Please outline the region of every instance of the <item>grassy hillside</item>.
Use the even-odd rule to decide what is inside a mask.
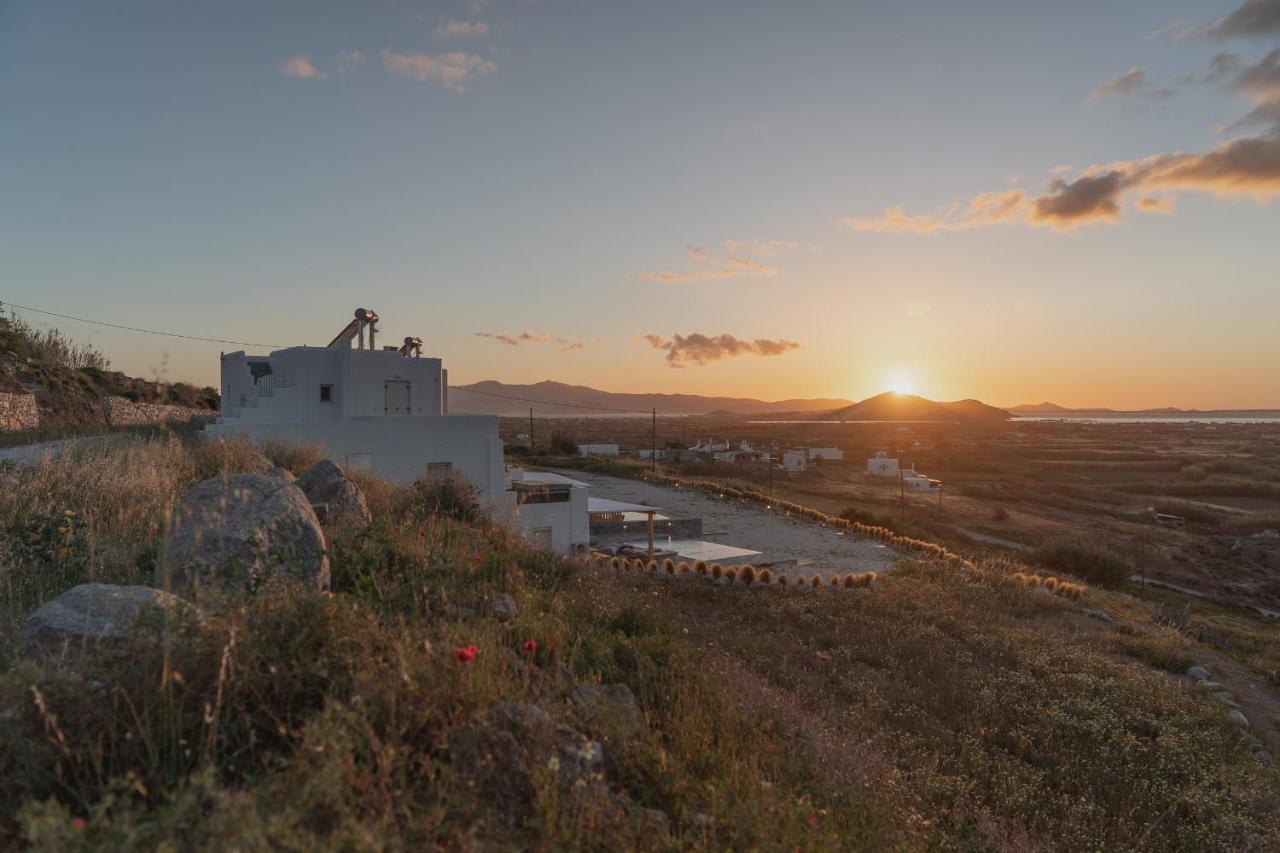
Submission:
[[[1202,655],[1188,634],[1152,621],[1145,602],[1091,588],[1081,603],[1023,584],[998,562],[960,570],[953,561],[905,557],[873,587],[846,592],[751,589],[587,567],[530,549],[483,515],[441,493],[361,480],[376,520],[368,531],[334,537],[332,594],[288,592],[218,601],[198,620],[154,625],[126,647],[81,650],[61,662],[23,655],[16,637],[29,608],[86,579],[136,584],[151,579],[167,507],[200,478],[240,469],[248,455],[236,445],[211,447],[173,434],[126,438],[27,470],[9,471],[0,494],[0,709],[0,845],[42,848],[383,848],[1012,849],[1266,849],[1277,836],[1280,780],[1273,765],[1256,760],[1206,692],[1171,674]],[[563,778],[578,760],[499,737],[490,725],[503,703],[531,705],[604,746],[600,777]],[[578,682],[628,685],[640,701],[642,725],[591,716],[565,695]],[[513,595],[519,610],[509,623],[486,616],[484,602],[497,592]],[[276,447],[277,461],[300,471],[314,454]],[[1082,615],[1081,605],[1115,613],[1114,625]],[[475,645],[470,663],[454,653]]]
[[[218,392],[212,388],[198,388],[186,383],[172,383],[144,380],[111,370],[108,358],[90,346],[79,344],[56,329],[42,330],[34,328],[17,315],[0,307],[0,392],[34,393],[40,410],[42,427],[60,428],[102,424],[104,420],[101,403],[103,397],[120,396],[138,402],[157,403],[216,410],[219,405]]]

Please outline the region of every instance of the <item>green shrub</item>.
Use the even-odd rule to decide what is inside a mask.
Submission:
[[[1033,559],[1036,563],[1059,572],[1065,572],[1090,583],[1105,586],[1118,586],[1131,575],[1131,566],[1123,557],[1111,551],[1093,544],[1077,541],[1056,541],[1042,546],[1035,551]]]

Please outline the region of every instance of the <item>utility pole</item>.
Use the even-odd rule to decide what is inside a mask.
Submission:
[[[774,464],[773,453],[774,442],[772,437],[770,437],[769,442],[768,465],[768,486],[770,499],[773,495],[773,468]]]
[[[905,482],[902,470],[899,467],[900,481],[900,510],[901,520],[905,525],[905,514],[906,510],[905,497]]]
[[[656,441],[656,407],[652,409],[652,421],[651,444],[652,455],[651,460],[652,464],[652,468],[655,472],[657,468]]]
[[[534,450],[534,422],[533,409],[532,405],[529,409],[529,430],[530,454],[532,457]]]

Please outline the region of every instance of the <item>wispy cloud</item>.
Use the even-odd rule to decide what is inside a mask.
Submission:
[[[670,283],[688,283],[747,277],[772,277],[778,275],[778,268],[772,264],[748,256],[773,259],[783,252],[798,247],[796,241],[780,240],[761,240],[757,241],[729,240],[725,242],[726,256],[712,256],[704,245],[687,245],[686,249],[694,269],[682,272],[667,271],[641,274],[637,277],[643,281]]]
[[[452,38],[461,37],[484,38],[489,35],[489,27],[487,23],[454,20],[450,20],[440,24],[434,29],[433,34],[438,38]]]
[[[1112,78],[1090,94],[1089,100],[1096,100],[1111,96],[1127,95],[1138,91],[1146,85],[1146,78],[1143,70],[1135,67]]]
[[[932,306],[921,300],[911,300],[905,307],[905,312],[908,317],[914,319],[918,319],[924,317],[932,311]]]
[[[323,79],[327,76],[316,68],[308,56],[295,56],[284,61],[280,67],[280,71],[287,76],[303,79]]]
[[[393,74],[425,82],[437,82],[447,89],[459,92],[465,91],[469,80],[473,75],[492,73],[497,67],[495,63],[478,55],[461,52],[453,52],[434,55],[418,52],[398,53],[388,48],[382,51],[381,57],[387,70]]]
[[[569,352],[587,349],[589,345],[583,341],[573,340],[560,336],[555,336],[545,332],[536,333],[527,329],[518,334],[482,332],[475,332],[474,336],[490,339],[505,345],[515,347],[524,344],[555,344],[560,351]],[[597,339],[597,346],[603,343]]]
[[[801,344],[783,339],[775,340],[761,338],[753,339],[740,339],[730,334],[710,335],[695,332],[688,335],[673,334],[669,339],[656,334],[648,334],[643,337],[652,348],[665,351],[668,365],[673,368],[682,368],[687,364],[702,366],[724,359],[747,355],[769,357],[778,356],[799,348]]]
[[[1229,15],[1217,21],[1209,30],[1210,35],[1219,38],[1248,37],[1259,37],[1280,33],[1280,0],[1245,0],[1244,4]]]
[[[965,206],[955,205],[943,215],[908,215],[899,208],[890,208],[878,217],[863,218],[849,217],[839,222],[852,230],[927,233],[965,229],[1000,223],[1013,223],[1066,230],[1088,223],[1118,220],[1127,195],[1154,190],[1201,192],[1221,197],[1248,196],[1260,202],[1280,194],[1280,129],[1261,136],[1246,136],[1230,140],[1203,154],[1175,153],[1159,154],[1143,159],[1091,166],[1069,181],[1064,175],[1052,179],[1041,194],[1030,196],[1017,189],[979,195]],[[1139,209],[1151,210],[1156,207],[1139,205]]]

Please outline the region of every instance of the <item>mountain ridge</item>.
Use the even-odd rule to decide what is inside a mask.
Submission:
[[[532,401],[536,414],[587,414],[591,411],[614,412],[620,414],[644,414],[656,408],[659,414],[701,415],[721,411],[737,414],[816,413],[851,404],[844,398],[798,398],[770,401],[747,397],[715,396],[688,394],[610,392],[588,386],[570,384],[549,380],[528,384],[505,383],[495,380],[484,381],[450,387],[450,411],[458,413],[481,413],[507,415],[526,414]]]

